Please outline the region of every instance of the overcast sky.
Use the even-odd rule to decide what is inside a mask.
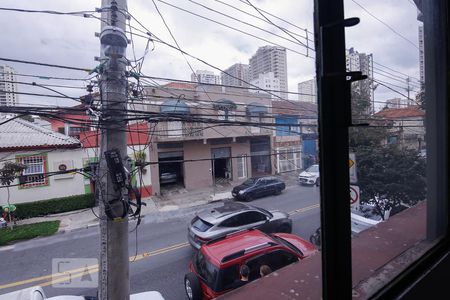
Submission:
[[[0,11],[0,25],[2,29],[2,46],[0,50],[0,57],[10,58],[81,67],[93,68],[96,64],[94,57],[99,55],[99,40],[93,35],[100,29],[100,21],[92,18]],[[415,78],[419,78],[419,51],[407,39],[418,45],[418,27],[419,23],[416,19],[417,11],[411,0],[393,0],[389,1],[355,0],[404,37],[399,36],[365,12],[351,0],[346,1],[346,17],[359,17],[362,23],[346,30],[347,48],[354,47],[358,52],[373,53],[374,61]],[[159,1],[155,1],[180,46],[186,51],[219,68],[224,69],[237,62],[246,63],[259,47],[269,43],[178,10]],[[206,9],[188,0],[163,0],[169,3],[181,7],[304,54],[306,50],[304,46],[286,40],[291,38],[279,29],[260,20],[232,9],[215,0],[194,0],[197,2],[246,22],[282,36],[287,39],[279,38]],[[298,39],[305,43],[305,31],[299,28],[305,28],[313,32],[313,0],[253,0],[253,4],[299,27],[295,27],[269,16],[273,22],[302,36]],[[147,53],[145,63],[142,70],[145,75],[190,80],[191,71],[180,53],[159,43],[150,46],[151,52]],[[29,0],[16,1],[12,0],[2,0],[0,6],[30,9],[44,9],[62,11],[89,11],[101,6],[99,1],[77,0],[66,1],[48,0],[33,1]],[[174,44],[150,0],[130,0],[129,11],[135,17],[150,31],[165,41]],[[298,82],[312,78],[315,72],[314,53],[309,50],[308,57],[288,50],[288,74],[289,90],[296,93]],[[12,63],[7,63],[15,68],[18,73],[87,78],[87,73]],[[35,103],[67,105],[67,101],[20,95],[20,102],[25,103]],[[404,94],[406,85],[400,81],[375,74],[375,78],[392,84],[393,88]],[[399,95],[383,87],[377,87],[375,101],[382,101]],[[222,0],[251,14],[258,15],[255,10],[239,0]],[[136,56],[140,57],[144,52],[146,40],[139,37],[134,37]],[[20,91],[43,93],[52,93],[37,87],[28,87],[19,85]],[[188,58],[194,69],[205,69],[219,72],[193,59]],[[61,92],[74,96],[83,95],[83,90],[57,88]],[[68,82],[37,80],[37,82],[83,86],[82,82]],[[402,78],[406,75],[386,70]],[[128,58],[132,57],[131,47],[128,47]],[[29,83],[32,79],[18,78]],[[141,28],[136,22],[132,22],[133,26]]]

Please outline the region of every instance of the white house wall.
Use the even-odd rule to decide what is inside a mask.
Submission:
[[[41,186],[22,188],[15,186],[9,187],[10,203],[14,204],[27,202],[31,202],[48,199],[76,195],[84,194],[83,175],[75,173],[77,174],[67,174],[48,177],[49,184],[45,186]],[[70,149],[51,151],[47,153],[47,172],[57,172],[59,163],[65,163],[69,169],[72,168],[81,168],[83,151],[80,149]],[[37,150],[35,151],[24,151],[9,153],[1,153],[1,158],[15,160],[16,156],[25,155],[29,155],[45,153],[45,150]],[[8,192],[6,188],[0,188],[0,205],[7,204]],[[17,178],[11,185],[18,184]]]

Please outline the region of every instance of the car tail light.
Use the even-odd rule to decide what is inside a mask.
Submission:
[[[204,243],[208,242],[209,240],[210,239],[205,239],[200,237],[196,235],[195,235],[194,239],[199,243],[203,244]]]

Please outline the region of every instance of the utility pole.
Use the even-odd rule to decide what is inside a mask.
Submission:
[[[127,83],[125,71],[127,62],[125,58],[127,42],[125,31],[127,4],[127,0],[102,0],[102,16],[100,39],[101,44],[99,72],[101,76],[99,86],[101,93],[101,116],[99,124],[101,128],[100,162],[97,188],[96,192],[99,198],[100,219],[100,252],[99,285],[98,294],[100,300],[129,300],[130,288],[129,275],[128,234],[128,207],[123,203],[128,203],[128,194],[123,187],[118,187],[117,180],[114,176],[114,171],[107,167],[110,165],[106,152],[113,151],[118,154],[115,161],[126,166],[127,143],[126,134],[126,118],[127,100],[126,90]],[[123,169],[115,169],[123,173]]]
[[[411,99],[410,96],[411,87],[410,86],[410,80],[411,80],[409,76],[406,78],[406,82],[407,86],[406,88],[408,100],[407,98],[407,102],[409,107],[412,103],[410,102],[413,102],[409,99]]]

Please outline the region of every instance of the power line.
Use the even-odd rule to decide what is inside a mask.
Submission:
[[[0,60],[3,61],[13,62],[27,64],[37,65],[41,66],[45,66],[49,67],[66,69],[80,71],[89,72],[93,71],[91,69],[74,67],[61,65],[51,64],[38,62],[21,60],[16,59],[4,58],[0,57]]]
[[[354,0],[350,0],[354,3],[379,22],[386,26],[388,28],[397,35],[412,45],[417,49],[419,50],[419,47],[413,42],[401,34],[397,31],[391,26],[373,14],[362,5],[356,1]]]
[[[250,13],[230,4],[220,0],[213,0],[224,5],[232,8],[242,13],[247,15],[265,22],[265,23],[272,24],[269,22],[265,19],[257,15]],[[308,33],[310,33],[312,37],[314,35],[305,28],[298,27],[298,26],[292,23],[289,24],[303,31],[305,31],[305,36],[303,36],[295,32],[291,31],[287,29],[286,30],[295,35],[305,39],[307,42],[310,41],[314,44],[314,40],[308,37]],[[288,21],[284,20],[283,19],[284,22],[289,23]],[[259,8],[259,10],[263,11],[263,10]]]
[[[248,0],[247,1],[247,3],[253,7],[259,14],[271,24],[285,33],[296,40],[298,43],[306,47],[307,51],[307,56],[309,55],[308,52],[309,47],[299,40],[284,28],[274,23],[268,18],[256,7]]]
[[[208,10],[231,19],[238,22],[257,29],[285,40],[298,45],[299,44],[307,48],[309,47],[295,37],[294,38],[293,36],[294,40],[292,40],[277,34],[265,29],[250,23],[244,21],[237,18],[211,8],[206,5],[197,2],[193,0],[189,0],[190,2],[202,7]],[[269,24],[276,26],[278,26],[270,22]]]
[[[209,21],[241,33],[263,41],[270,44],[280,47],[284,48],[294,53],[307,57],[306,54],[300,52],[291,48],[283,46],[279,44],[266,39],[247,32],[237,28],[218,21],[212,19],[201,15],[186,9],[177,6],[169,3],[162,0],[156,0],[158,1],[174,8],[180,10],[198,17]]]
[[[50,79],[59,80],[78,81],[88,81],[92,80],[95,76],[93,76],[89,78],[84,79],[80,78],[76,78],[60,77],[51,76],[37,75],[29,74],[17,73],[13,73],[14,76],[36,78],[44,80],[52,80]],[[4,74],[9,74],[11,73],[2,72],[1,74],[6,75]]]
[[[96,11],[84,11],[68,12],[64,12],[49,10],[34,10],[26,9],[10,8],[0,7],[0,11],[11,11],[15,12],[32,13],[39,13],[57,15],[65,15],[80,16],[84,16],[85,14],[92,13],[96,13]]]

